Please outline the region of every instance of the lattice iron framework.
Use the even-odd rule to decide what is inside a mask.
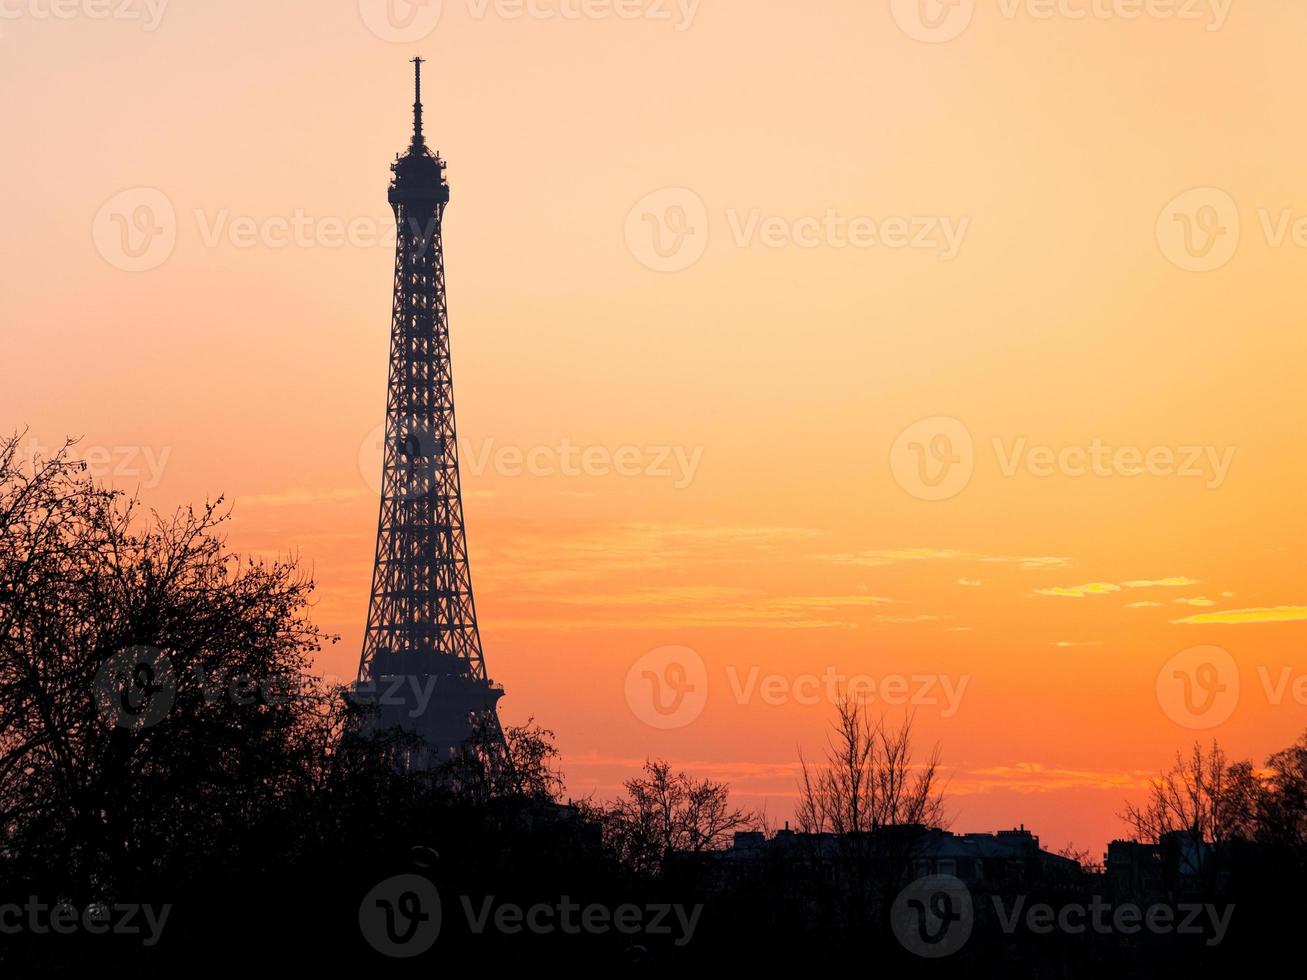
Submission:
[[[409,727],[439,731],[444,742],[455,738],[477,711],[491,711],[503,692],[487,678],[472,589],[460,483],[443,255],[442,220],[450,196],[443,159],[427,147],[422,128],[421,58],[415,59],[414,133],[408,151],[394,160],[389,198],[398,224],[381,498],[372,589],[359,672],[359,682],[375,682],[386,676],[419,675],[445,681],[445,690],[428,708],[453,715]]]

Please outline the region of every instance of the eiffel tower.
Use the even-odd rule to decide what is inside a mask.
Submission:
[[[442,219],[450,194],[443,159],[427,147],[423,131],[420,58],[414,59],[414,133],[408,151],[394,160],[389,195],[397,225],[393,307],[381,499],[373,580],[358,680],[379,705],[371,724],[383,729],[398,727],[421,736],[427,749],[408,761],[411,767],[432,768],[455,756],[475,730],[489,731],[502,740],[496,705],[504,690],[487,677],[473,599],[461,496],[443,259]]]

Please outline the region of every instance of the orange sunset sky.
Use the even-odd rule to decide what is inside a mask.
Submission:
[[[988,2],[701,0],[358,2],[3,0],[0,37],[4,114],[0,425],[49,448],[71,433],[97,474],[164,510],[224,493],[233,506],[230,545],[258,556],[297,554],[319,583],[314,620],[341,640],[322,653],[321,671],[349,678],[357,667],[375,540],[392,266],[387,164],[409,141],[412,56],[426,57],[426,134],[450,164],[445,241],[469,546],[483,641],[508,722],[534,718],[556,731],[570,793],[610,796],[647,756],[730,781],[738,800],[790,818],[799,750],[819,755],[832,714],[825,677],[869,677],[878,696],[917,695],[918,743],[941,746],[955,831],[1027,825],[1049,845],[1101,848],[1125,830],[1116,813],[1175,752],[1201,737],[1260,761],[1307,729],[1307,583],[1302,575],[1307,256],[1306,4],[1282,0]],[[696,686],[680,716],[651,717],[646,671]]]

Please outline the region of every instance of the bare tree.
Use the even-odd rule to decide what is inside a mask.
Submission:
[[[810,863],[814,872],[850,902],[848,914],[856,922],[875,908],[884,908],[910,873],[912,851],[922,829],[943,825],[943,795],[937,784],[940,757],[938,747],[919,765],[914,762],[911,716],[896,728],[889,727],[883,717],[873,720],[862,703],[848,698],[840,704],[823,765],[811,765],[800,754],[801,770],[796,817],[799,829],[810,837]]]
[[[1153,781],[1144,804],[1127,803],[1123,816],[1139,840],[1160,844],[1168,842],[1177,848],[1176,869],[1181,875],[1200,877],[1207,888],[1213,886],[1226,845],[1231,841],[1253,839],[1256,831],[1256,808],[1262,789],[1255,771],[1249,762],[1230,763],[1223,749],[1214,741],[1207,751],[1197,742],[1187,757],[1177,753],[1174,764]]]
[[[848,699],[838,706],[838,716],[823,766],[811,766],[801,757],[800,797],[797,812],[800,828],[809,833],[829,832],[840,835],[870,833],[883,827],[907,825],[939,826],[943,819],[943,796],[936,786],[940,759],[938,746],[920,767],[913,763],[912,720],[909,716],[897,729],[888,728],[883,717],[873,721],[860,703]]]
[[[626,797],[599,813],[607,842],[624,865],[641,874],[662,875],[676,853],[700,854],[722,848],[731,843],[734,832],[757,826],[759,815],[730,806],[728,784],[706,779],[695,779],[682,771],[674,772],[668,762],[659,760],[645,762],[642,775],[625,781]]]
[[[534,803],[557,803],[564,790],[564,778],[555,766],[560,755],[554,743],[555,733],[536,724],[531,717],[524,725],[502,728],[498,716],[486,714],[474,719],[472,734],[460,751],[437,770],[435,776],[436,785],[450,792],[463,802],[481,804],[496,800],[513,800]]]

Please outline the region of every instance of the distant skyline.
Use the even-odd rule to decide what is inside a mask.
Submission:
[[[1026,824],[1052,849],[1072,842],[1095,853],[1126,830],[1115,815],[1180,748],[1217,737],[1234,757],[1263,758],[1302,731],[1307,690],[1302,367],[1307,347],[1299,294],[1307,267],[1307,135],[1299,124],[1301,6],[1199,5],[1208,18],[1033,15],[1025,4],[976,7],[954,37],[911,29],[904,4],[851,2],[668,5],[669,17],[514,17],[497,5],[445,3],[417,41],[384,40],[369,2],[296,7],[172,0],[133,20],[38,17],[26,2],[0,22],[0,66],[12,132],[28,134],[3,160],[6,370],[0,421],[48,448],[78,434],[96,472],[162,510],[227,494],[232,548],[258,555],[298,554],[320,585],[313,619],[342,640],[322,653],[321,671],[349,679],[357,667],[373,555],[393,249],[386,169],[411,132],[410,57],[427,58],[426,137],[450,164],[445,244],[468,535],[482,637],[508,722],[532,717],[556,731],[571,793],[609,795],[648,756],[730,781],[738,801],[790,819],[799,752],[819,754],[841,682],[916,711],[917,741],[941,746],[953,829],[972,832]]]

